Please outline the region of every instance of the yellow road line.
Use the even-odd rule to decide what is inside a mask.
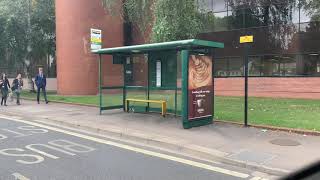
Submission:
[[[0,116],[0,118],[23,123],[27,124],[44,128],[50,130],[66,134],[84,139],[96,142],[103,144],[109,145],[128,150],[140,153],[147,155],[156,157],[181,163],[184,164],[196,167],[208,170],[221,173],[232,176],[242,178],[248,178],[249,176],[250,175],[246,174],[217,167],[185,159],[168,155],[143,149],[130,146],[106,140],[101,139],[94,137],[73,132],[45,125],[33,122],[6,117]]]

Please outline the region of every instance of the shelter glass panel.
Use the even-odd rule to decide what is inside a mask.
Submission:
[[[148,58],[147,56],[143,54],[138,54],[140,55],[134,55],[130,58],[127,58],[124,67],[125,65],[125,89],[126,99],[143,99],[143,100],[147,99],[148,73]],[[147,106],[146,103],[138,102],[134,102],[130,103],[130,110],[133,111],[137,112],[141,111],[145,112]]]
[[[102,90],[102,107],[110,107],[119,106],[123,105],[123,90],[122,88],[120,89],[106,89]],[[99,100],[97,95],[96,102],[98,105]]]
[[[176,98],[177,76],[177,52],[157,52],[149,55],[149,61],[149,91],[148,98],[152,100],[161,100],[166,101],[167,105],[167,112],[171,113],[175,113],[176,107]],[[149,103],[148,106],[149,110],[152,111],[160,112],[161,104]]]

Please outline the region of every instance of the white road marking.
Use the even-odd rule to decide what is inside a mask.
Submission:
[[[254,177],[249,180],[261,180],[261,177]]]
[[[268,179],[260,177],[254,177],[249,180],[268,180]]]
[[[92,141],[97,142],[103,144],[109,145],[128,150],[140,153],[147,155],[156,157],[181,163],[184,164],[196,167],[208,170],[221,173],[232,176],[242,178],[244,179],[249,177],[249,175],[247,174],[242,173],[209,165],[189,160],[164,154],[147,150],[142,149],[123,144],[118,143],[89,136],[57,128],[37,123],[13,118],[0,116],[0,118],[23,123],[47,129],[58,132],[73,136]]]
[[[17,180],[29,180],[31,179],[27,178],[24,176],[18,173],[14,173],[12,174],[16,179]]]
[[[73,156],[77,155],[73,153],[71,153],[69,152],[55,147],[44,144],[29,144],[31,145],[27,145],[26,148],[27,149],[42,155],[53,159],[58,159],[60,158],[56,156],[34,148],[34,146],[40,146],[45,147],[52,150],[56,150],[56,151],[60,152]]]
[[[19,132],[14,131],[7,129],[2,129],[0,130],[8,132],[18,135],[14,137],[16,137],[16,138],[20,137],[24,137],[32,135],[33,134],[28,134],[26,135]]]
[[[0,150],[0,154],[5,156],[18,157],[28,157],[34,159],[33,161],[19,160],[21,159],[16,160],[16,162],[27,165],[40,163],[44,161],[44,158],[40,156],[31,154],[16,154],[12,152],[25,152],[25,150],[23,149],[15,148],[11,148],[9,149],[4,149]]]

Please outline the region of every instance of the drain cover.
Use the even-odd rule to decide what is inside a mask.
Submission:
[[[297,146],[302,145],[297,141],[289,139],[273,139],[275,140],[271,140],[270,143],[275,145],[284,146]]]

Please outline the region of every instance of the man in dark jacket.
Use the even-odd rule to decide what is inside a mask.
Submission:
[[[42,90],[45,100],[46,104],[48,104],[48,102],[46,94],[46,77],[43,72],[43,68],[39,68],[39,73],[35,78],[35,83],[37,87],[37,101],[39,105],[40,101],[40,90]]]

